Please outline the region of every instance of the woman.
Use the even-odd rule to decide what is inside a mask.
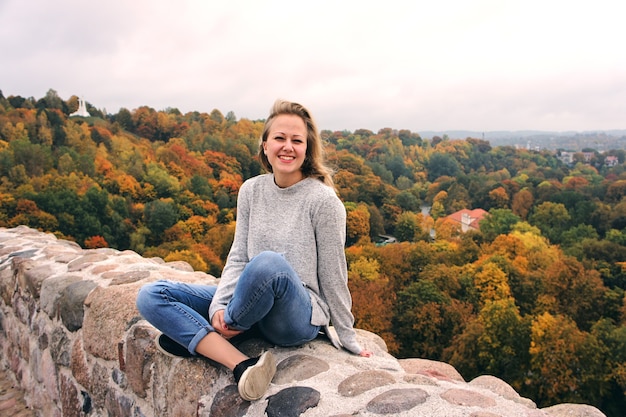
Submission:
[[[334,190],[330,170],[325,166],[323,147],[316,125],[307,109],[296,103],[278,100],[274,105],[264,127],[259,148],[259,159],[268,173],[244,181],[238,196],[235,237],[218,286],[159,281],[145,285],[138,294],[137,306],[143,317],[164,333],[157,339],[157,346],[166,353],[182,356],[201,355],[232,369],[241,398],[250,401],[262,398],[276,371],[275,361],[269,350],[256,358],[249,358],[232,345],[229,340],[256,325],[264,338],[278,346],[296,346],[315,339],[323,329],[336,347],[342,346],[354,354],[369,357],[372,353],[361,348],[356,339],[351,311],[351,298],[347,285],[347,269],[344,249],[346,229],[346,211]],[[339,341],[327,330],[331,322],[336,331]]]

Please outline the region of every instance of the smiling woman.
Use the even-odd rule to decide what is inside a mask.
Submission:
[[[302,180],[303,174],[301,168],[305,160],[307,147],[307,131],[304,121],[299,116],[287,114],[283,114],[276,117],[272,122],[266,139],[262,141],[263,154],[267,157],[268,163],[271,167],[277,185],[282,188],[288,187]]]
[[[163,333],[157,340],[158,349],[170,355],[187,356],[201,355],[232,369],[242,399],[250,401],[262,398],[271,382],[277,367],[270,350],[256,358],[249,358],[230,343],[230,339],[257,329],[265,340],[280,346],[297,346],[317,338],[321,330],[337,348],[342,347],[356,355],[368,357],[373,353],[362,348],[357,341],[351,309],[352,301],[347,282],[347,266],[344,249],[346,238],[346,209],[332,186],[331,172],[325,165],[322,143],[316,126],[308,111],[300,104],[279,100],[274,105],[264,127],[259,147],[259,155],[263,165],[270,173],[250,178],[241,186],[237,201],[237,216],[235,236],[218,286],[159,281],[145,285],[138,294],[137,306],[142,315]],[[329,330],[331,321],[337,335]]]
[[[261,138],[258,155],[262,165],[269,172],[281,177],[291,174],[291,178],[280,178],[287,183],[291,182],[291,185],[306,177],[313,177],[318,179],[329,186],[333,186],[332,171],[325,163],[325,157],[321,138],[316,124],[307,109],[299,104],[277,99],[270,111],[270,115],[266,122]]]

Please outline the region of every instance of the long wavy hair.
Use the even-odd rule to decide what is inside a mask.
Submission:
[[[286,114],[299,116],[305,123],[307,130],[307,148],[304,162],[301,168],[304,177],[312,177],[318,179],[327,185],[334,188],[334,183],[332,178],[333,170],[327,165],[323,143],[315,122],[309,111],[301,104],[279,99],[274,104],[271,109],[270,114],[265,123],[259,145],[258,156],[263,167],[269,172],[274,172],[267,157],[263,151],[263,143],[267,140],[271,126],[277,116]]]

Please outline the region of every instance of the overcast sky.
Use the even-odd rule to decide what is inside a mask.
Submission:
[[[623,0],[460,0],[312,1],[110,0],[97,2],[85,0],[0,0],[0,90],[6,95],[41,98],[52,88],[65,100],[76,94],[98,108],[114,114],[122,107],[132,110],[144,104],[158,110],[177,108],[182,112],[233,111],[238,118],[263,119],[276,97],[299,102],[310,108],[321,129],[344,130],[393,128],[419,131],[460,129],[478,131],[539,129],[556,131],[626,129],[626,26]]]

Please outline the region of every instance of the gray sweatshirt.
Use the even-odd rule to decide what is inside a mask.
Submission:
[[[238,193],[236,230],[233,243],[215,295],[209,309],[209,317],[213,317],[215,312],[225,308],[232,296],[238,279],[248,261],[261,252],[267,250],[282,253],[297,273],[311,295],[312,309],[311,324],[325,327],[328,336],[335,346],[340,347],[328,326],[332,324],[343,347],[357,355],[362,350],[357,341],[353,327],[354,318],[351,312],[352,301],[347,284],[347,268],[344,249],[346,233],[346,213],[345,208],[333,189],[315,178],[307,178],[287,188],[280,188],[275,184],[273,174],[263,174],[245,181]]]

